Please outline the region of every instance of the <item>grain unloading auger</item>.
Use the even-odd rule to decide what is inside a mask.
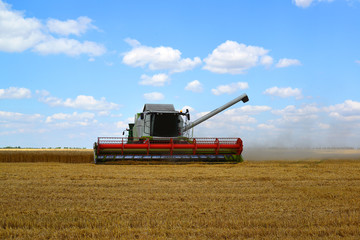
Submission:
[[[194,138],[186,137],[189,130],[240,101],[246,103],[249,99],[246,93],[242,95],[201,117],[193,122],[190,122],[190,114],[187,109],[186,112],[176,111],[172,104],[145,104],[143,112],[135,114],[135,123],[129,123],[128,137],[98,137],[98,141],[94,143],[94,163],[101,163],[114,162],[124,163],[128,161],[136,161],[159,162],[163,161],[178,162],[238,162],[242,161],[241,155],[243,148],[243,144],[241,138]]]

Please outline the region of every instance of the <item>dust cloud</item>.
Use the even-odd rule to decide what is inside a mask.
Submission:
[[[244,148],[242,155],[245,161],[251,161],[279,160],[281,161],[286,160],[300,161],[303,160],[360,160],[360,149],[335,149],[331,148],[327,149],[312,149],[286,148]]]

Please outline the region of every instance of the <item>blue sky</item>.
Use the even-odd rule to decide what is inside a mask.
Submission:
[[[247,104],[240,103],[197,127],[193,136],[224,137],[242,137],[245,147],[261,146],[278,147],[360,147],[360,1],[351,0],[207,1],[41,1],[0,0],[0,147],[10,146],[33,147],[91,147],[98,136],[121,136],[128,123],[133,121],[134,114],[142,109],[144,103],[173,103],[176,109],[189,108],[192,120],[246,92],[251,100]]]

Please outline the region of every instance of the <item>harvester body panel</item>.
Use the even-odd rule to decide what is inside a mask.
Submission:
[[[142,112],[135,115],[134,123],[129,124],[129,132],[128,137],[100,137],[94,144],[94,159],[95,163],[118,162],[123,162],[127,160],[152,161],[164,161],[162,160],[177,162],[203,161],[216,162],[237,162],[241,161],[241,155],[243,148],[243,144],[241,138],[189,138],[185,136],[187,131],[240,101],[247,102],[249,97],[245,93],[229,102],[198,119],[193,122],[188,123],[190,116],[189,112],[176,111],[172,104],[145,104]]]

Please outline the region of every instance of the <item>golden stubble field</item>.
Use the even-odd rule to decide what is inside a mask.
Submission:
[[[248,162],[237,164],[214,165],[204,164],[172,165],[102,165],[58,163],[0,163],[0,239],[247,239],[360,239],[360,161],[319,161],[310,161]]]

